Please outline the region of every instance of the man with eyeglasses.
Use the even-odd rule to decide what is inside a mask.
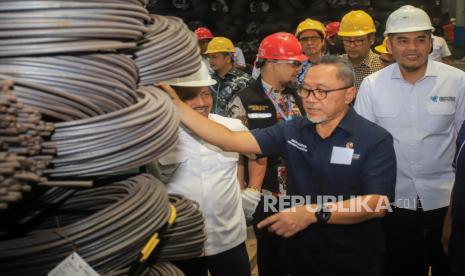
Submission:
[[[283,121],[287,121],[304,114],[303,105],[295,90],[296,73],[301,69],[301,62],[305,62],[308,58],[302,53],[302,49],[297,39],[290,33],[276,33],[264,38],[259,47],[256,65],[261,71],[260,77],[243,90],[239,92],[229,105],[230,117],[241,119],[245,125],[252,129],[269,127]],[[251,194],[255,191],[278,198],[285,193],[286,179],[286,169],[283,159],[277,155],[269,158],[263,157],[254,163],[248,163],[247,178],[248,187],[244,195],[250,194],[250,198],[254,198]],[[253,215],[255,235],[257,239],[257,262],[259,274],[264,276],[277,275],[284,275],[280,270],[281,238],[263,229],[257,229],[256,224],[274,212],[263,212],[263,196],[258,207]],[[244,206],[250,205],[243,201]]]
[[[389,131],[394,137],[398,166],[395,208],[393,212],[388,214],[385,219],[387,248],[386,276],[409,275],[427,276],[450,275],[446,258],[442,250],[440,241],[443,223],[448,207],[454,179],[453,161],[457,134],[465,118],[465,73],[458,69],[428,58],[432,45],[432,32],[434,28],[427,13],[423,10],[407,4],[390,14],[386,23],[387,46],[397,62],[365,78],[360,88],[355,104],[355,108],[359,114]]]
[[[325,46],[325,26],[321,22],[307,18],[298,25],[296,31],[295,35],[299,41],[301,45],[302,49],[304,53],[308,58],[308,60],[303,62],[302,67],[300,71],[297,76],[297,84],[299,87],[302,83],[305,75],[312,63],[318,62],[323,54]]]
[[[373,53],[371,47],[375,41],[375,35],[376,29],[373,20],[369,14],[361,10],[356,10],[348,13],[342,18],[338,35],[342,38],[342,42],[346,53],[344,56],[352,63],[355,74],[355,86],[358,90],[363,79],[367,76],[381,69],[382,65],[377,54]]]
[[[180,111],[181,121],[195,133],[207,141],[227,151],[262,154],[267,156],[280,155],[284,157],[288,170],[287,194],[293,197],[289,200],[296,199],[293,206],[269,217],[259,223],[258,227],[288,238],[284,240],[287,271],[288,275],[342,275],[375,276],[382,275],[384,240],[381,220],[394,197],[396,170],[396,161],[392,137],[387,131],[358,115],[350,105],[356,93],[352,67],[346,59],[335,56],[323,56],[320,61],[309,69],[299,94],[302,99],[306,115],[267,128],[241,132],[233,132],[198,115],[179,100],[171,89],[165,85],[160,86],[171,95],[174,103]],[[279,205],[268,202],[269,207]]]

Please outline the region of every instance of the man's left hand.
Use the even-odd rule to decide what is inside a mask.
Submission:
[[[292,236],[298,232],[308,227],[308,226],[316,221],[315,213],[308,210],[305,205],[286,209],[263,220],[257,225],[259,229],[267,227],[269,231],[283,237],[288,238]]]

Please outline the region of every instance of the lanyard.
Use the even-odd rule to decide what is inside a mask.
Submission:
[[[263,90],[268,97],[271,101],[275,107],[275,108],[280,114],[282,118],[286,121],[288,121],[292,119],[291,111],[292,109],[292,105],[289,95],[283,95],[285,98],[285,102],[287,106],[287,110],[289,114],[286,117],[285,110],[282,109],[278,101],[272,92],[272,87],[268,92],[262,85]]]

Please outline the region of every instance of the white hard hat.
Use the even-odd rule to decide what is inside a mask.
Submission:
[[[216,80],[212,79],[208,71],[206,64],[202,61],[199,70],[192,74],[187,76],[174,78],[169,80],[163,81],[162,82],[166,83],[172,86],[185,87],[204,87],[216,84]]]
[[[389,34],[398,33],[414,32],[419,31],[424,31],[429,30],[434,31],[434,27],[432,25],[429,17],[425,11],[410,5],[405,5],[391,13],[387,20],[386,25],[386,29],[384,33],[385,36]]]

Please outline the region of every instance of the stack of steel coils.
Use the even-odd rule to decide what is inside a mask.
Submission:
[[[116,275],[137,260],[142,249],[151,236],[166,226],[171,213],[170,202],[163,184],[150,175],[144,174],[109,185],[86,190],[77,191],[60,206],[56,213],[49,215],[49,221],[41,227],[53,225],[56,227],[33,231],[24,237],[0,242],[0,275],[43,275],[74,251],[84,258],[92,267],[100,273],[108,273]],[[160,237],[164,246],[177,249],[171,252],[173,259],[195,258],[201,255],[204,238],[203,226],[199,232],[199,225],[204,225],[200,212],[193,203],[178,196],[178,207],[183,205],[172,227],[179,227],[179,232],[169,227],[170,237],[177,233],[178,239],[191,242],[179,244],[161,231]],[[151,269],[155,274],[168,269],[177,272],[162,265]],[[192,249],[194,244],[197,246],[196,250],[190,250],[187,255],[184,247],[188,245]],[[192,215],[195,219],[186,217],[183,213]],[[176,226],[177,219],[181,225]],[[197,230],[186,230],[192,228]],[[163,256],[163,247],[161,252]]]
[[[135,61],[139,68],[140,80],[140,84],[145,85],[149,85],[156,81],[160,81],[170,79],[177,77],[189,75],[197,71],[200,67],[201,57],[196,37],[179,18],[166,16],[151,15],[154,23],[149,28],[148,33],[144,36],[144,40],[135,53]]]

